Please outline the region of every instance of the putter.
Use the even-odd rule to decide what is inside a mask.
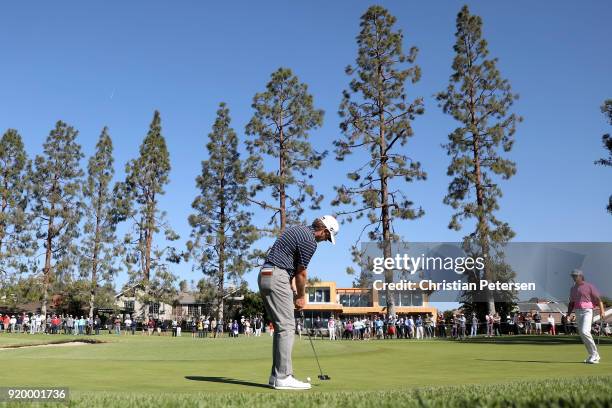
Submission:
[[[319,369],[320,375],[317,377],[321,380],[328,380],[332,379],[328,376],[329,375],[323,374],[319,361],[318,356],[314,347],[310,333],[310,330],[307,330],[307,334],[317,363]],[[302,310],[301,312],[302,324],[303,326],[304,320],[304,314]]]

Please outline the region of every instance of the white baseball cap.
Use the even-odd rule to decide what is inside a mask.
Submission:
[[[319,218],[325,226],[326,228],[330,233],[330,242],[335,245],[335,235],[338,233],[339,229],[339,224],[337,220],[333,216],[329,215],[325,215]]]

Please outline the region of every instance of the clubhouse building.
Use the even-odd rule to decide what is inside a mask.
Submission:
[[[326,320],[333,315],[336,319],[369,317],[387,315],[387,305],[385,292],[376,290],[372,288],[337,288],[336,283],[331,281],[308,284],[306,288],[306,300],[304,310],[305,318],[309,321],[317,317]],[[428,295],[420,291],[391,291],[395,297],[395,307],[397,316],[419,315],[423,317],[428,314],[437,315],[437,309],[429,305]]]

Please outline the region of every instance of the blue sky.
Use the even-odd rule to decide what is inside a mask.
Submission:
[[[108,1],[96,3],[66,2],[4,2],[0,7],[3,22],[0,26],[1,72],[0,129],[18,128],[31,156],[40,153],[45,137],[59,118],[80,130],[80,141],[87,156],[91,155],[102,126],[108,126],[115,145],[117,179],[123,178],[123,164],[137,155],[139,144],[146,133],[154,110],[159,108],[172,162],[171,181],[160,204],[184,242],[190,233],[187,218],[196,193],[194,180],[206,155],[204,147],[219,101],[228,103],[235,128],[240,136],[252,114],[251,101],[254,94],[264,89],[271,73],[281,66],[291,68],[309,87],[317,107],[325,110],[324,126],[311,134],[315,148],[332,151],[332,141],[339,136],[337,112],[342,90],[349,84],[343,67],[354,62],[360,15],[373,3],[352,1],[254,2],[249,1],[215,2]],[[498,68],[520,96],[513,110],[525,118],[517,130],[515,147],[508,157],[517,162],[518,174],[502,185],[504,194],[498,215],[516,230],[516,241],[611,241],[612,217],[604,211],[608,196],[612,193],[612,170],[594,166],[593,161],[605,155],[600,136],[610,130],[598,108],[606,98],[612,98],[612,53],[609,41],[612,36],[612,3],[604,1],[478,2],[467,2],[472,12],[484,18],[484,33],[492,55],[499,58]],[[453,54],[455,17],[463,2],[381,1],[398,19],[397,27],[403,29],[405,50],[414,45],[420,49],[417,62],[423,70],[420,83],[408,86],[409,97],[424,96],[426,113],[414,122],[415,136],[406,146],[409,156],[421,162],[429,180],[404,186],[404,192],[427,212],[423,218],[395,225],[405,241],[458,241],[465,232],[446,229],[452,210],[441,202],[450,179],[445,175],[449,160],[441,146],[456,124],[439,110],[433,95],[447,86]],[[357,224],[342,227],[337,246],[321,245],[309,268],[311,274],[349,286],[352,279],[343,272],[350,263],[349,247],[362,227]],[[325,197],[323,213],[334,212],[329,205],[335,183],[359,160],[337,163],[331,154],[313,180]],[[183,280],[200,279],[187,263],[174,269]],[[251,287],[255,287],[255,272],[245,275]],[[261,225],[268,219],[259,214],[254,221]],[[320,214],[307,213],[308,220]]]

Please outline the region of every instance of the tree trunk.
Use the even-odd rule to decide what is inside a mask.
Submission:
[[[281,233],[285,230],[287,221],[286,210],[286,193],[284,180],[285,170],[285,159],[284,134],[282,124],[280,121],[279,132],[279,174],[281,181],[279,186],[280,200],[279,204],[280,212],[280,231]],[[278,115],[282,117],[282,110],[280,115]]]
[[[222,170],[220,176],[220,189],[221,193],[220,198],[220,217],[219,228],[217,232],[219,249],[219,263],[217,295],[218,321],[222,325],[224,314],[224,293],[225,249],[225,226],[226,222],[224,188],[225,186],[224,170]],[[223,167],[221,168],[225,169],[225,160],[222,158]]]
[[[92,261],[92,269],[91,284],[89,304],[89,318],[93,320],[93,314],[95,302],[95,297],[97,289],[97,275],[98,257],[100,241],[100,231],[101,193],[100,189],[98,195],[98,200],[96,208],[96,225],[94,237],[94,247]]]
[[[488,239],[488,225],[485,214],[484,205],[484,188],[482,185],[482,176],[480,166],[480,153],[479,138],[476,115],[475,96],[475,83],[474,78],[468,76],[470,82],[469,89],[469,99],[470,128],[473,138],[473,147],[474,165],[475,185],[477,200],[478,213],[477,234],[485,264],[484,278],[490,282],[492,279],[492,272],[490,262]],[[489,314],[495,314],[495,303],[491,292],[487,288],[486,291],[487,306]],[[468,71],[472,67],[474,59],[471,50],[469,46],[467,51]]]
[[[477,232],[485,264],[484,278],[489,281],[493,280],[491,261],[489,254],[488,233],[488,227],[484,211],[484,193],[481,178],[480,162],[478,137],[474,134],[474,153],[475,175],[476,179],[475,183],[477,199],[478,215]],[[485,289],[488,312],[491,315],[496,313],[493,294],[487,289]]]
[[[4,222],[4,218],[3,216],[3,220],[0,224],[0,258],[2,258],[2,250],[7,227],[5,220]],[[3,194],[2,201],[1,213],[4,215],[8,206],[8,202],[7,198],[8,190],[6,183],[5,184],[5,194]]]
[[[390,221],[388,199],[388,190],[387,161],[388,161],[386,149],[385,128],[384,124],[385,122],[383,107],[379,105],[379,134],[381,180],[381,188],[380,192],[381,204],[381,215],[383,234],[383,255],[385,259],[392,258],[391,247]],[[388,316],[395,316],[395,306],[394,291],[390,291],[388,284],[385,290]],[[394,281],[393,270],[385,270],[385,282],[390,283]],[[382,74],[379,67],[379,74]]]
[[[151,255],[153,235],[155,227],[154,226],[155,204],[155,195],[151,194],[147,208],[145,231],[145,252],[144,256],[145,260],[145,264],[143,274],[143,289],[147,301],[144,308],[144,315],[145,319],[149,319],[150,292],[149,285],[150,281],[151,263]]]
[[[53,221],[53,216],[51,215],[48,222],[48,228],[46,242],[45,261],[45,265],[43,271],[43,296],[41,308],[41,314],[46,318],[47,311],[48,297],[48,292],[50,280],[51,268],[52,255]],[[52,203],[51,208],[51,214],[54,210],[54,206]]]

